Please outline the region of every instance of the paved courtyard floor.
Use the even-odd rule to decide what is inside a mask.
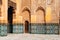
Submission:
[[[8,34],[7,36],[3,36],[1,37],[0,35],[0,40],[60,40],[60,35],[53,35],[55,34],[51,35],[45,34],[47,35],[41,34],[29,34],[25,33],[23,34]]]

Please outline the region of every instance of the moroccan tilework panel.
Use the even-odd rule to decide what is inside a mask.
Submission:
[[[7,34],[7,25],[5,24],[0,24],[0,36],[6,36]]]
[[[23,33],[24,32],[24,28],[23,24],[14,24],[13,27],[13,33]]]
[[[45,34],[46,30],[45,32],[45,24],[31,24],[31,33],[41,34]]]
[[[51,29],[53,30],[48,30],[47,29],[46,34],[58,34],[58,30]]]
[[[28,29],[29,33],[38,34],[59,34],[60,32],[60,28],[58,24],[51,24],[53,23],[49,24],[50,23],[46,24],[40,24],[33,23],[29,24],[29,31]],[[24,31],[25,26],[24,28],[23,24],[13,24],[13,31],[12,29],[13,33],[24,33],[25,29]],[[5,24],[0,24],[0,36],[4,36],[7,35],[7,25]]]
[[[60,33],[60,24],[59,26],[59,35]]]
[[[31,32],[31,24],[29,24],[29,30],[28,30],[30,34]]]
[[[57,24],[46,24],[46,28],[49,29],[58,29],[59,25]]]
[[[59,32],[59,28],[58,24],[31,24],[31,33],[40,34],[58,34]]]
[[[58,34],[59,32],[59,25],[57,24],[46,24],[46,33],[49,34]]]

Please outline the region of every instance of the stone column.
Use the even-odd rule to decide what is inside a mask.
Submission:
[[[51,1],[47,0],[46,1],[46,23],[51,23],[51,18],[52,14],[51,16],[52,11],[51,7],[50,3],[51,5]]]
[[[7,13],[8,7],[8,0],[2,0],[2,5],[1,9],[2,15],[2,23],[7,23],[7,17],[8,11]]]
[[[8,0],[2,0],[1,12],[2,13],[1,20],[0,31],[0,35],[2,36],[6,36],[7,34],[7,24],[6,26],[7,22],[7,14],[8,10],[7,12],[8,8]]]
[[[18,5],[16,6],[17,10],[16,10],[16,18],[18,19],[16,21],[17,21],[17,23],[20,23],[20,20],[22,20],[22,17],[20,16],[20,13],[21,13],[21,0],[18,0],[18,1],[16,0],[16,4]],[[21,19],[20,19],[21,18]]]

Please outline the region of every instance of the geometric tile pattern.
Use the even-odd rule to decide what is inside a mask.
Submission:
[[[0,36],[6,36],[7,34],[7,25],[5,24],[0,24]]]
[[[34,34],[59,34],[59,29],[60,29],[58,24],[48,24],[50,23],[46,24],[41,24],[37,23],[39,24],[34,23],[30,23],[32,24],[29,24],[29,33]],[[24,24],[14,24],[13,27],[13,31],[12,29],[13,33],[17,33],[15,34],[20,33],[18,34],[23,33],[24,33],[24,28],[26,28],[22,25]],[[0,36],[6,36],[7,34],[7,25],[5,24],[0,24]]]
[[[24,28],[23,24],[14,24],[13,27],[13,33],[23,33],[24,32]]]

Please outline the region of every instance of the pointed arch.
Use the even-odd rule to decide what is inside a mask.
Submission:
[[[46,24],[45,14],[46,16],[45,11],[45,9],[43,7],[39,6],[36,10],[36,12],[40,10],[43,12],[44,17],[44,21]]]
[[[23,7],[22,14],[23,18],[23,22],[25,25],[24,24],[25,28],[25,32],[29,32],[29,28],[31,28],[30,24],[31,22],[31,13],[29,9],[30,8],[25,7],[24,9]],[[26,23],[26,21],[27,21],[27,22]]]
[[[27,11],[29,15],[29,19],[31,23],[31,12],[29,8],[28,7],[24,7],[22,11],[22,13],[26,13],[24,12]]]
[[[27,12],[31,13],[29,9],[30,8],[25,7],[22,11],[22,12],[29,11]]]
[[[40,7],[37,8],[36,13],[38,10],[42,10],[45,14],[45,12],[44,8],[40,6]]]

